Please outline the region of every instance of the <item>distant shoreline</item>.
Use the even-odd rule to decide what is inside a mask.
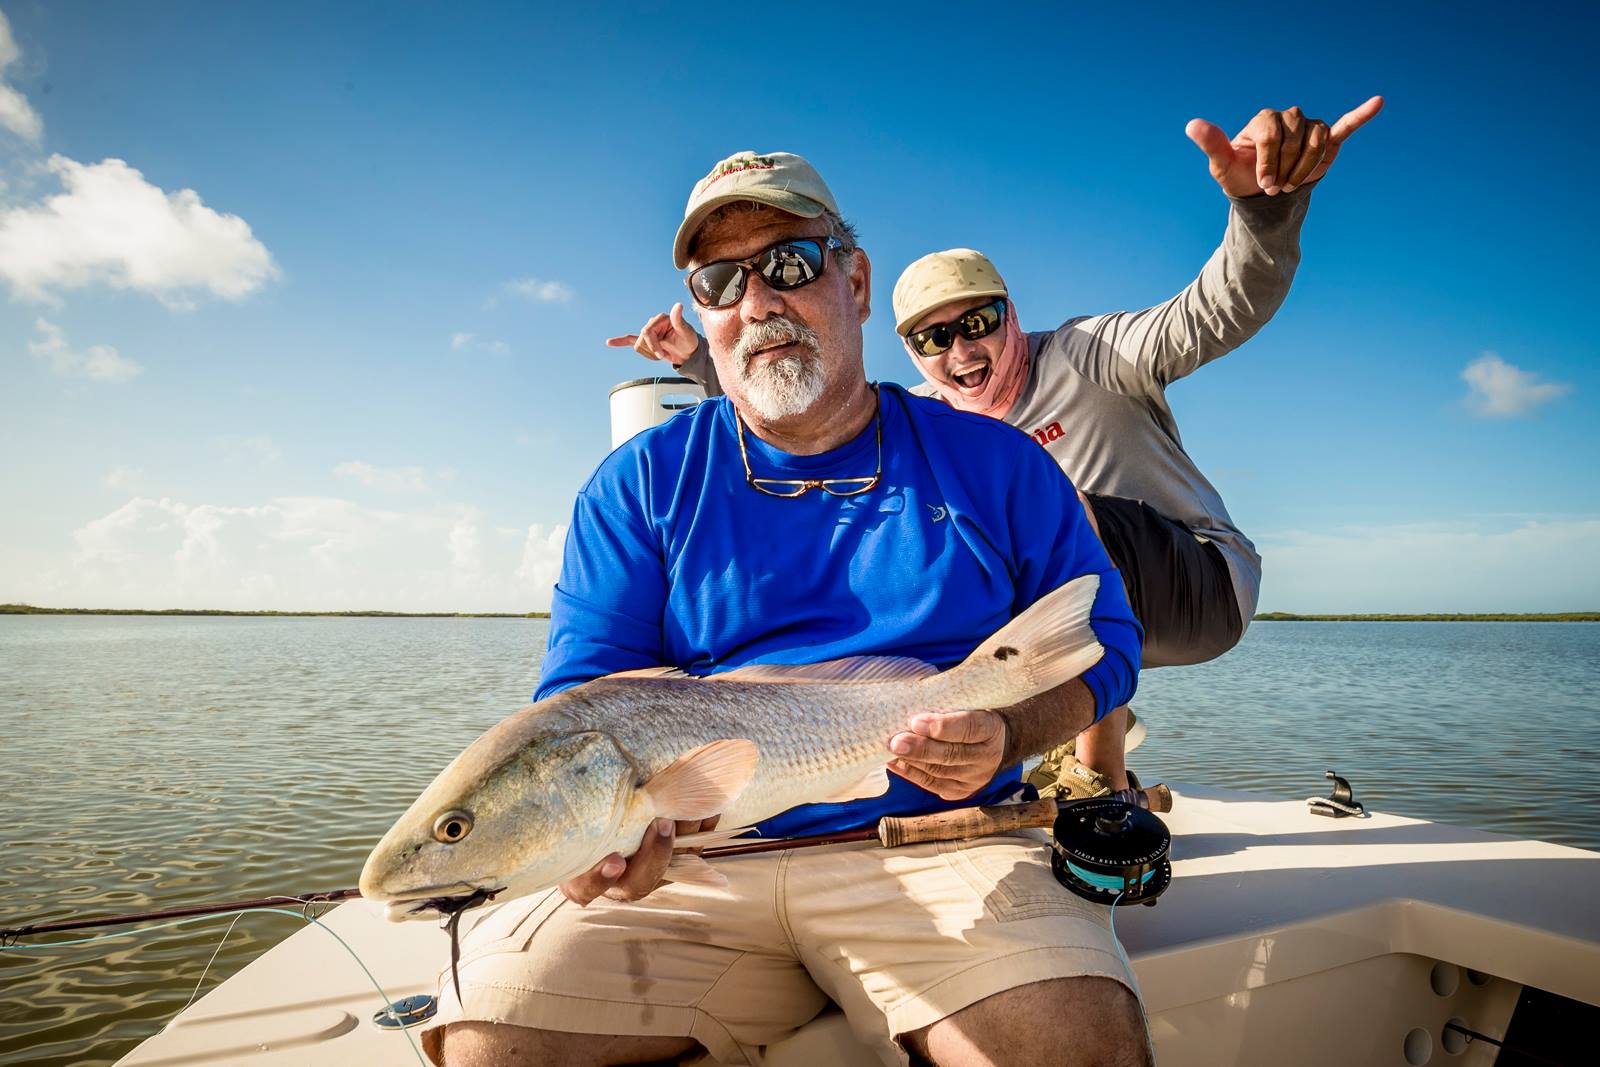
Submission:
[[[118,609],[50,608],[21,604],[0,604],[0,615],[91,615],[114,616],[227,617],[424,618],[476,618],[549,619],[549,612],[510,613],[355,611],[243,611],[200,609]],[[1297,621],[1324,622],[1600,622],[1600,612],[1538,613],[1398,614],[1305,614],[1269,612],[1253,616],[1256,622]]]
[[[1377,622],[1600,622],[1600,612],[1538,613],[1398,614],[1301,614],[1278,612],[1256,614],[1253,621]]]
[[[549,612],[510,613],[435,612],[351,611],[246,611],[203,609],[118,609],[48,608],[22,604],[0,604],[0,615],[79,615],[126,616],[240,617],[419,618],[472,618],[549,619]]]

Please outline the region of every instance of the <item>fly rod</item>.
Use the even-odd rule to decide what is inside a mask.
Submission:
[[[1030,802],[955,809],[923,816],[881,818],[875,827],[802,837],[735,842],[702,850],[701,855],[707,859],[834,844],[877,840],[884,848],[938,841],[963,840],[1033,828],[1052,828],[1063,808],[1085,801],[1050,799],[1041,799]],[[1143,789],[1149,811],[1166,812],[1171,810],[1171,793],[1163,783]]]
[[[737,842],[700,850],[705,859],[876,840],[885,848],[935,841],[962,840],[1032,828],[1052,828],[1063,811],[1088,801],[1045,799],[1025,803],[959,808],[924,816],[883,818],[873,827],[827,834]],[[359,888],[347,888],[296,895],[277,895],[253,899],[95,917],[78,918],[0,928],[0,946],[9,946],[34,935],[268,908],[332,903],[360,897]],[[1150,812],[1171,811],[1171,794],[1165,785],[1159,784],[1143,789]]]
[[[12,927],[0,928],[0,947],[9,946],[28,936],[100,927],[245,911],[264,908],[305,907],[316,904],[336,902],[361,896],[358,889],[350,888],[300,895],[277,895],[254,899],[103,916],[63,920]]]

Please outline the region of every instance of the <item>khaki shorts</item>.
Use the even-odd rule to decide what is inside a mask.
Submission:
[[[842,845],[715,860],[731,884],[721,889],[669,884],[634,904],[599,899],[584,910],[552,891],[491,905],[463,935],[460,969],[466,1011],[455,998],[447,969],[442,973],[439,1011],[422,1042],[437,1063],[444,1024],[468,1019],[575,1033],[691,1037],[727,1064],[759,1064],[760,1048],[786,1038],[834,1000],[844,1011],[855,1034],[889,1063],[907,1063],[896,1035],[920,1029],[998,992],[1043,980],[1092,975],[1115,979],[1137,992],[1110,933],[1108,909],[1080,899],[1054,881],[1045,836],[1041,833],[885,849],[870,845]]]

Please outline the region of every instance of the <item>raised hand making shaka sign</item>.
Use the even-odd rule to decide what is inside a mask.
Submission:
[[[1262,194],[1275,195],[1319,180],[1327,172],[1348,137],[1380,112],[1385,100],[1376,95],[1338,119],[1331,129],[1324,121],[1307,118],[1298,106],[1285,110],[1263,109],[1230,141],[1219,127],[1200,118],[1189,121],[1186,134],[1208,155],[1212,176],[1229,196],[1240,198]]]

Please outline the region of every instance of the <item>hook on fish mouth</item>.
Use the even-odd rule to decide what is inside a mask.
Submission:
[[[505,887],[495,888],[475,888],[471,893],[437,896],[409,901],[413,905],[409,910],[410,915],[420,915],[429,911],[437,912],[440,916],[458,922],[461,913],[479,905],[493,900]]]
[[[447,917],[494,899],[507,888],[503,885],[497,886],[463,880],[417,887],[401,894],[389,892],[380,885],[363,894],[383,906],[390,921],[414,920],[429,917],[429,913]]]

